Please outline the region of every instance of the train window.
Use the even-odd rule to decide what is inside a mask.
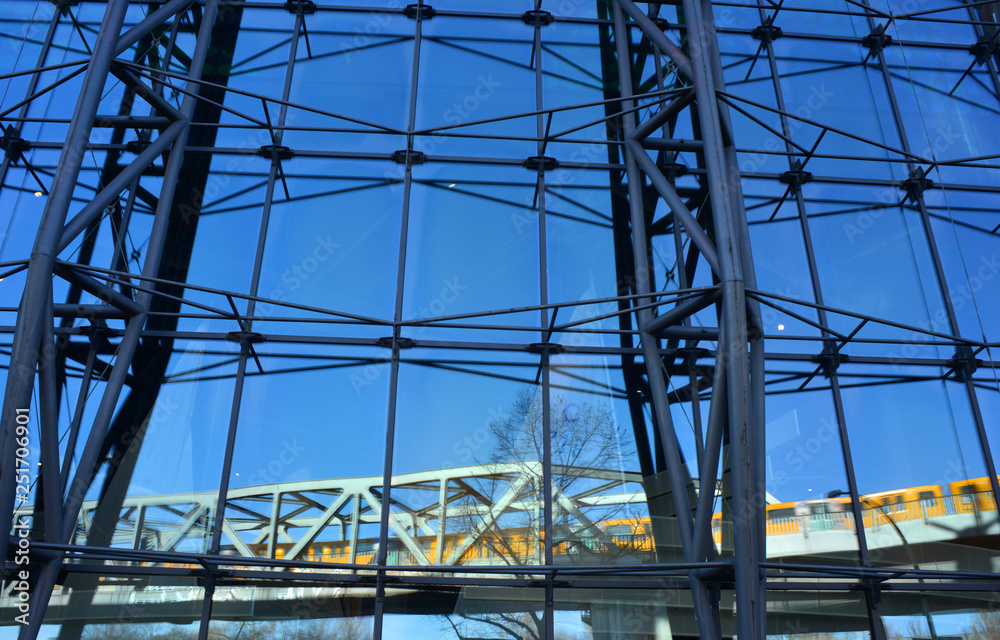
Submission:
[[[793,508],[782,508],[778,509],[774,509],[770,510],[770,517],[775,519],[784,518],[788,518],[793,517],[795,513]]]
[[[935,498],[934,491],[921,491],[918,495],[920,500],[931,500]]]
[[[632,526],[629,524],[618,524],[607,527],[607,533],[614,536],[623,535],[628,535],[632,534]]]

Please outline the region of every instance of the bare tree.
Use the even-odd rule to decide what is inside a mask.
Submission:
[[[1000,610],[996,609],[983,609],[976,612],[972,617],[968,625],[964,630],[967,640],[1000,640]]]
[[[466,506],[479,507],[480,513],[466,518],[466,531],[482,531],[479,543],[489,549],[493,560],[512,565],[532,564],[542,560],[542,547],[544,490],[541,472],[545,448],[543,410],[540,389],[528,386],[518,391],[508,413],[490,422],[488,428],[493,445],[484,464],[493,471],[490,478],[478,482],[477,491],[466,500]],[[637,524],[641,514],[629,512],[627,505],[613,504],[597,507],[582,508],[570,499],[573,494],[597,487],[604,482],[593,479],[594,472],[621,471],[635,454],[630,435],[617,424],[611,406],[602,402],[573,402],[554,392],[550,401],[549,414],[555,542],[561,554],[585,551],[582,546],[604,536],[601,553],[621,554],[622,550],[613,546],[603,528],[608,520],[616,519]],[[505,495],[510,506],[500,514],[482,514],[487,506],[503,505]],[[512,496],[519,487],[519,496]]]
[[[497,640],[540,640],[544,635],[544,623],[540,612],[525,611],[527,612],[483,614],[477,615],[446,616],[447,621],[458,640],[467,640],[471,638]]]
[[[886,635],[889,640],[904,640],[912,638],[929,638],[931,635],[926,620],[922,618],[913,617],[906,620],[906,622],[900,626],[886,625]]]
[[[277,620],[267,621],[245,620],[212,622],[208,635],[209,640],[372,640],[372,619],[362,617],[350,617],[315,620]],[[163,623],[152,623],[146,624],[129,623],[119,624],[88,625],[81,636],[81,640],[196,640],[198,631]]]

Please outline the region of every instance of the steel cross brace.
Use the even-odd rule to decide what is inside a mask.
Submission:
[[[119,37],[128,5],[128,0],[110,0],[95,45],[95,53],[88,68],[32,252],[25,289],[19,311],[3,411],[3,462],[13,455],[13,419],[17,408],[30,406],[35,368],[40,364],[44,328],[54,322],[50,287],[58,253],[95,217],[162,152],[172,143],[143,269],[144,278],[156,276],[174,195],[195,102],[200,78],[217,10],[217,0],[208,0],[188,76],[189,84],[181,110],[168,115],[180,117],[123,172],[128,178],[109,185],[68,226],[64,225],[105,83],[122,41]],[[154,294],[142,290],[134,303],[124,304],[132,314],[119,348],[115,363],[64,505],[59,513],[63,531],[54,534],[63,542],[71,540],[84,496],[97,470],[100,445],[109,425],[134,354]],[[30,624],[21,630],[21,639],[36,638],[63,556],[59,554],[44,566],[34,591]],[[136,41],[190,3],[174,1],[132,28],[124,37]],[[4,464],[0,477],[0,511],[13,512],[13,465]],[[5,535],[0,543],[0,557],[6,557],[8,541]]]
[[[46,326],[54,322],[50,308],[52,276],[64,223],[85,155],[101,95],[110,67],[117,38],[123,24],[128,0],[113,0],[109,4],[95,43],[95,52],[85,73],[80,95],[45,206],[31,253],[25,285],[18,311],[3,409],[0,415],[2,436],[2,456],[0,460],[0,513],[13,513],[14,491],[15,416],[17,409],[28,409],[33,392],[35,372],[40,360]],[[0,558],[6,559],[8,544],[5,525],[0,541]]]
[[[645,236],[641,213],[638,168],[642,168],[720,281],[721,302],[719,346],[704,457],[700,462],[701,487],[714,487],[723,428],[728,413],[734,500],[735,580],[737,606],[737,634],[742,638],[763,638],[765,597],[759,564],[764,556],[763,507],[764,503],[760,472],[763,447],[763,357],[758,306],[747,301],[744,289],[756,287],[730,120],[716,95],[724,86],[710,0],[685,0],[682,4],[686,21],[689,59],[632,0],[616,0],[616,15],[625,11],[655,46],[673,60],[681,74],[694,84],[694,99],[701,130],[701,150],[706,164],[716,242],[712,242],[643,148],[643,139],[691,102],[688,94],[682,95],[643,125],[635,128],[626,117],[626,155],[633,212],[633,241],[635,246],[637,281],[649,288],[648,278],[643,282]],[[640,314],[641,337],[654,406],[662,427],[669,424],[669,409],[655,334],[715,301],[708,297],[679,306],[655,320],[650,310]],[[670,476],[687,561],[704,561],[712,546],[710,521],[714,491],[700,491],[693,532],[688,529],[690,511],[686,491],[676,473]],[[719,631],[712,619],[712,604],[699,597],[697,582],[692,576],[692,592],[702,637],[718,637]],[[616,22],[616,38],[619,42],[619,58],[627,58],[628,31]],[[669,467],[679,466],[680,462],[670,448],[673,434],[663,434]],[[631,98],[626,88],[630,83],[622,80],[622,98]],[[622,66],[621,77],[628,78],[629,66]]]

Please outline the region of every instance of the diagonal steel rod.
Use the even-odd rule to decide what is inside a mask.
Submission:
[[[51,300],[49,293],[59,240],[87,148],[89,138],[113,55],[114,45],[124,20],[128,2],[124,0],[112,0],[107,7],[100,31],[95,42],[100,47],[89,63],[55,176],[44,208],[32,251],[17,320],[2,413],[2,456],[0,460],[0,513],[12,513],[14,499],[14,421],[16,410],[29,407],[44,329],[48,305]],[[0,558],[6,558],[8,538],[0,535]]]

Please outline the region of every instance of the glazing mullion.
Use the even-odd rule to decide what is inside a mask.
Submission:
[[[954,337],[961,339],[961,333],[957,316],[951,298],[946,277],[928,212],[922,190],[914,188],[911,198],[917,203],[920,215],[939,287]],[[993,458],[974,385],[967,378],[966,389],[972,409],[977,433],[992,491],[994,495],[994,504],[1000,504],[1000,483]],[[924,177],[924,171],[913,162],[905,125],[883,51],[879,48],[877,55],[879,65],[900,139],[902,149],[907,155],[907,165],[910,176]],[[873,19],[869,15],[868,23],[874,32],[875,27]],[[867,6],[869,0],[863,0]]]
[[[544,97],[541,20],[536,20],[533,31],[533,51],[536,99],[535,103],[536,115],[537,154],[540,158],[536,181],[537,194],[540,303],[542,307],[539,312],[540,327],[549,327],[548,299],[547,284],[548,279],[545,193],[545,162],[544,158],[546,147],[545,134]],[[544,565],[553,566],[553,492],[552,470],[550,358],[549,350],[543,347],[540,357],[542,392],[543,474],[543,497]],[[545,582],[544,624],[546,638],[554,638],[554,592],[551,580]],[[552,337],[547,331],[541,338],[546,345]],[[542,0],[535,0],[535,11],[540,10]]]
[[[1000,78],[997,71],[995,55],[988,55],[985,62],[994,88],[994,93],[1000,103]],[[977,41],[982,42],[986,32],[977,15],[978,11],[977,7],[969,6],[967,10],[974,31],[977,37]],[[970,0],[962,0],[967,2]],[[998,25],[997,29],[1000,29]]]
[[[251,348],[251,336],[256,295],[258,290],[268,225],[279,161],[276,150],[272,157],[270,173],[266,189],[250,287],[250,291],[245,318],[235,318],[241,330],[240,351],[228,428],[226,445],[220,477],[219,491],[210,544],[211,554],[219,554],[223,525],[226,515],[226,506],[244,383],[248,356]],[[206,573],[205,590],[198,640],[206,640],[211,621],[215,576],[212,571]],[[287,102],[293,76],[298,43],[304,18],[300,10],[296,16],[282,96],[283,101]],[[277,131],[273,133],[275,147],[280,145],[287,108],[287,104],[282,104],[279,114]],[[274,556],[274,537],[268,541],[268,556]]]
[[[831,380],[831,390],[838,420],[842,451],[851,499],[851,506],[858,538],[860,559],[863,566],[870,566],[870,559],[853,462],[843,406],[843,401],[836,372],[833,367],[828,367],[826,372]],[[825,305],[816,261],[814,245],[805,204],[805,200],[800,181],[794,180],[791,186],[793,190],[810,276],[817,305]],[[792,135],[775,55],[771,40],[765,38],[764,43],[767,54],[777,106],[780,112],[782,130],[786,138],[785,143],[790,171],[794,171],[796,167],[793,158],[796,152],[789,141]],[[825,327],[829,325],[828,315],[823,307],[818,307],[817,312],[820,324]],[[759,8],[762,24],[766,23],[767,16],[764,8]],[[828,340],[832,337],[827,331],[823,331],[823,337]],[[879,612],[870,608],[871,614],[877,618]],[[881,625],[873,625],[873,629],[881,629]]]
[[[378,573],[374,611],[373,640],[382,640],[385,593],[385,567],[387,563],[389,520],[391,516],[391,488],[399,373],[400,340],[403,320],[403,298],[405,287],[405,265],[407,250],[410,200],[413,181],[412,174],[412,159],[414,151],[415,127],[419,78],[419,66],[422,38],[422,24],[425,10],[419,4],[416,15],[413,43],[413,56],[408,110],[407,135],[400,226],[400,235],[397,262],[397,280],[394,304],[389,389],[385,443],[377,565]]]
[[[45,59],[47,58],[55,31],[59,23],[60,11],[56,10],[52,15],[36,64],[36,69],[31,75],[25,94],[25,102],[21,107],[17,118],[13,124],[13,135],[19,136],[23,122],[32,103],[29,99],[34,94],[41,72],[37,70],[45,66]],[[12,161],[16,156],[6,152],[0,164],[0,189],[3,188],[7,171]]]

